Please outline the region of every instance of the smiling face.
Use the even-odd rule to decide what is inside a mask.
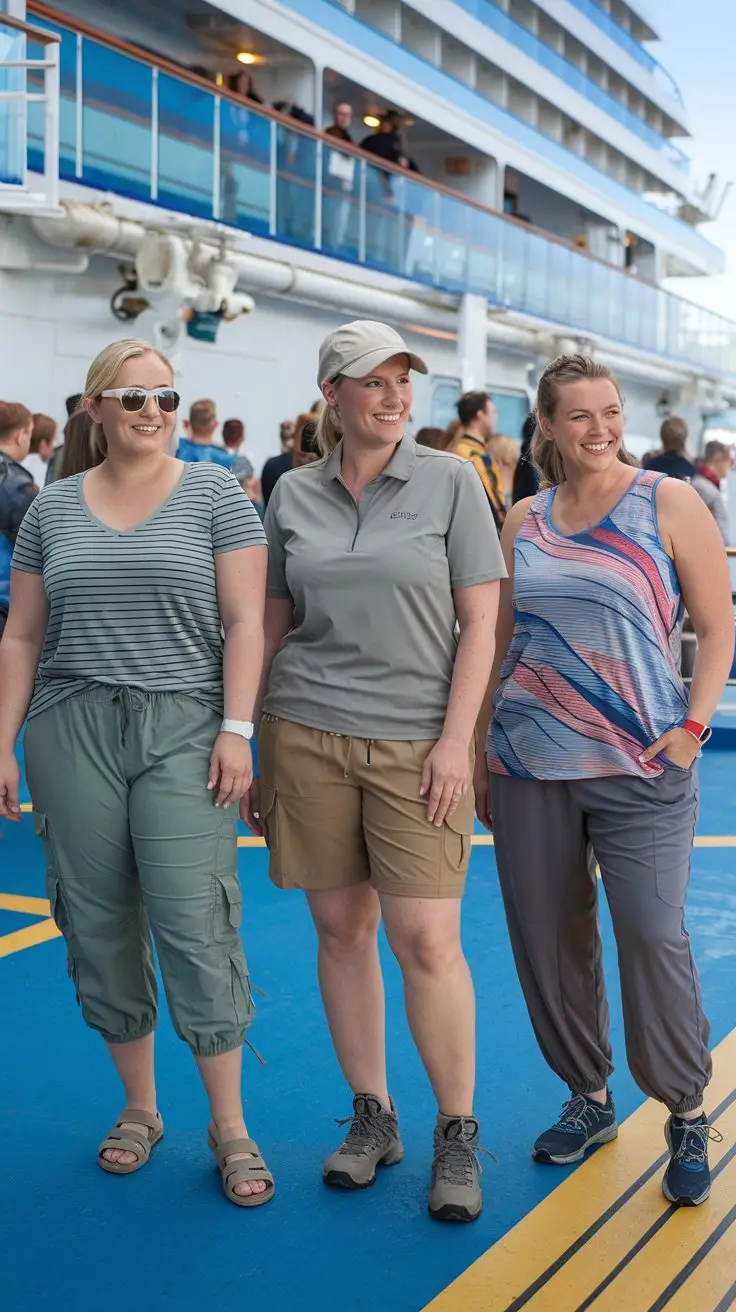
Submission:
[[[116,396],[90,399],[87,404],[91,417],[103,427],[110,453],[137,457],[167,450],[177,421],[177,414],[161,412],[155,397],[148,397],[142,410],[128,413]],[[140,389],[171,388],[173,380],[170,370],[156,353],[150,352],[123,362],[110,387]]]
[[[580,473],[599,473],[608,469],[615,463],[623,446],[624,418],[622,400],[614,383],[609,379],[597,378],[566,383],[558,385],[554,415],[539,415],[540,426],[545,437],[554,442],[564,463],[567,476],[573,471]]]
[[[323,385],[323,392],[328,402],[338,409],[343,433],[349,438],[372,448],[396,445],[403,436],[413,402],[413,388],[407,355],[401,354],[389,359],[364,378],[354,379],[342,376],[338,384],[328,382]]]

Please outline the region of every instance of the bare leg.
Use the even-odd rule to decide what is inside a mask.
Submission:
[[[154,1065],[154,1035],[152,1034],[128,1043],[107,1044],[108,1049],[125,1090],[127,1107],[136,1108],[156,1114],[157,1109]],[[106,1149],[103,1155],[106,1160],[123,1164],[134,1164],[137,1159],[136,1154],[128,1151]],[[126,1122],[124,1127],[135,1130],[145,1138],[150,1135],[147,1126]]]
[[[344,889],[313,891],[306,894],[318,936],[318,975],[323,1002],[338,1061],[353,1093],[372,1093],[380,1098],[385,1108],[389,1107],[385,1047],[385,1007],[383,983],[378,955],[377,934],[380,921],[380,903],[375,891],[368,883]]]
[[[242,1057],[242,1046],[217,1056],[195,1058],[209,1099],[212,1116],[221,1142],[248,1137],[243,1114],[241,1087]],[[241,1182],[235,1186],[234,1192],[242,1196],[260,1194],[267,1189],[266,1181]],[[249,1154],[234,1154],[228,1160],[236,1161],[247,1158]]]
[[[460,899],[425,899],[382,895],[381,903],[388,940],[402,970],[409,1025],[442,1113],[449,1116],[472,1116],[475,1069],[475,1005],[473,984],[460,941]]]

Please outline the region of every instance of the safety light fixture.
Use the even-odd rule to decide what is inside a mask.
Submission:
[[[244,51],[237,53],[236,57],[239,62],[245,65],[253,65],[260,62],[259,57],[254,53],[250,51]]]

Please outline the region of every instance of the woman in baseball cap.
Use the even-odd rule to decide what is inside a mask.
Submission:
[[[390,326],[362,320],[336,329],[321,345],[318,381],[326,402],[316,432],[322,458],[282,477],[272,494],[265,522],[270,551],[259,785],[243,808],[243,819],[269,842],[271,879],[280,887],[305,889],[318,935],[320,985],[337,1056],[354,1097],[354,1112],[345,1141],[323,1166],[325,1183],[352,1189],[372,1185],[378,1166],[398,1163],[403,1156],[397,1113],[387,1087],[383,987],[376,936],[381,917],[404,976],[408,1020],[438,1102],[429,1211],[438,1219],[468,1221],[480,1215],[478,1123],[473,1114],[474,1052],[474,989],[460,943],[460,908],[473,828],[473,733],[491,667],[499,582],[505,571],[487,498],[472,464],[418,445],[404,433],[414,398],[411,371],[427,374],[427,366]]]

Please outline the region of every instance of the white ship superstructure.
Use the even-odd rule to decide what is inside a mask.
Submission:
[[[394,321],[416,340],[432,369],[417,394],[415,422],[445,424],[461,388],[487,386],[497,400],[501,428],[517,437],[540,365],[564,348],[592,350],[619,370],[626,388],[632,445],[652,445],[662,415],[676,409],[698,428],[736,401],[736,325],[688,301],[686,279],[722,272],[724,256],[700,229],[716,214],[723,192],[716,180],[697,177],[681,144],[688,135],[687,115],[677,87],[650,51],[657,34],[643,4],[612,0],[225,0],[215,6],[198,0],[56,0],[55,6],[0,0],[0,393],[20,399],[33,384],[36,408],[58,410],[59,397],[79,390],[88,360],[107,339],[133,332],[154,338],[178,357],[184,392],[215,395],[222,410],[246,417],[255,454],[269,454],[279,419],[312,403],[316,346],[324,332],[347,316]],[[389,164],[359,147],[387,109],[396,109],[407,166]],[[325,134],[339,102],[352,107],[352,145]],[[663,290],[675,278],[682,295]]]

